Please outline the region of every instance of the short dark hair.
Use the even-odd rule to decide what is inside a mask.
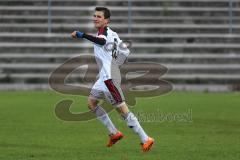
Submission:
[[[104,18],[106,19],[110,18],[111,14],[109,9],[105,7],[97,7],[96,6],[95,11],[102,11],[104,14]]]

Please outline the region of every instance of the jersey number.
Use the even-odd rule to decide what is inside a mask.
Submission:
[[[115,60],[117,57],[117,48],[118,42],[116,38],[114,38],[114,41],[112,51],[112,56]]]

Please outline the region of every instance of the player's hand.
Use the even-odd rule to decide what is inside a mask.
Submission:
[[[78,31],[75,31],[71,33],[71,37],[73,38],[77,38],[76,33]]]
[[[71,33],[71,36],[74,38],[83,38],[83,34],[85,33],[79,31],[75,31]]]

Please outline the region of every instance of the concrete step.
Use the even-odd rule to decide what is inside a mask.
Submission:
[[[173,84],[173,90],[176,91],[191,91],[210,92],[226,92],[239,91],[239,88],[237,84],[236,85],[232,84],[210,84]],[[11,84],[5,83],[1,83],[0,86],[0,90],[6,91],[25,90],[49,90],[50,88],[48,84],[31,84],[19,83]],[[75,84],[74,83],[71,85],[78,85],[77,83]],[[90,84],[89,87],[91,86]]]
[[[174,54],[164,53],[159,53],[155,54],[151,53],[146,54],[136,53],[131,53],[129,56],[130,59],[140,60],[141,61],[150,60],[150,61],[163,58],[182,59],[228,59],[236,58],[236,59],[240,58],[240,54],[226,53],[227,54],[209,53],[204,53],[193,52],[193,53],[186,54],[188,53],[178,53]],[[92,53],[87,53],[89,52],[79,54],[67,53],[66,54],[62,53],[41,53],[37,52],[39,53],[1,53],[0,56],[1,59],[13,58],[16,59],[40,59],[57,58],[61,58],[65,59],[78,56],[81,55],[92,55]]]
[[[151,16],[142,15],[140,16],[132,15],[131,18],[133,20],[146,20],[144,21],[151,20],[164,20],[175,21],[185,20],[189,21],[194,20],[207,20],[212,21],[216,20],[223,21],[229,20],[229,16],[218,16],[212,17],[211,15],[205,16],[196,16],[192,15],[186,16],[187,15],[181,16],[155,16],[157,17]],[[38,20],[44,20],[48,19],[48,16],[46,15],[26,15],[28,16],[22,15],[1,15],[0,19],[2,20],[6,19],[13,20],[27,20],[31,21]],[[79,20],[92,21],[92,17],[90,17],[87,15],[80,15],[76,16],[72,15],[65,15],[61,16],[57,15],[52,15],[51,18],[52,20],[56,20],[57,21],[70,19],[71,20]],[[119,15],[119,16],[112,15],[111,18],[111,22],[116,19],[117,20],[127,20],[128,18],[129,17]],[[235,16],[231,19],[238,21],[236,20],[240,20],[240,18],[236,16],[235,18]]]
[[[148,18],[142,17],[141,19],[139,18],[134,18],[134,16],[131,20],[132,23],[136,24],[140,23],[161,24],[228,24],[229,22],[229,17],[221,17],[213,19],[212,18],[208,18],[206,17],[205,19],[196,17],[168,17],[160,16],[162,17],[154,18]],[[31,17],[25,16],[22,17],[14,15],[10,16],[6,16],[0,17],[0,23],[19,23],[17,24],[25,23],[47,23],[48,21],[48,17],[46,16]],[[68,16],[60,18],[57,18],[60,16],[55,16],[51,18],[52,23],[69,23],[71,24],[76,23],[80,24],[82,23],[91,22],[92,20],[90,16],[88,17]],[[124,17],[115,17],[111,18],[111,23],[127,23],[128,21],[127,17],[123,18]],[[236,17],[234,17],[232,21],[233,24],[240,24],[240,18]]]
[[[119,36],[127,39],[132,38],[184,38],[188,37],[193,38],[221,38],[223,39],[240,38],[240,34],[209,34],[195,33],[183,34],[165,33],[161,33],[155,34],[157,33],[151,34],[147,33],[143,34],[133,33],[125,33],[123,34],[118,34]],[[5,37],[28,38],[62,38],[69,37],[69,34],[71,33],[50,33],[52,34],[45,33],[45,34],[40,32],[38,33],[31,33],[25,34],[27,33],[13,32],[0,32],[0,36],[7,38]],[[91,33],[88,34],[97,34],[93,32]]]
[[[209,15],[214,16],[227,16],[229,15],[229,11],[228,7],[167,7],[169,8],[159,6],[155,7],[150,6],[152,7],[132,7],[132,14],[136,16],[137,15],[141,15],[150,16],[154,14],[154,15],[159,16],[167,15],[172,16],[186,15],[209,16]],[[47,15],[48,13],[48,7],[46,6],[0,6],[0,14],[3,15]],[[53,6],[51,12],[52,10],[52,15],[76,15],[74,16],[83,15],[92,15],[94,8],[95,7],[84,7],[80,6],[80,7],[73,6],[69,7],[67,6],[63,6],[57,7]],[[123,6],[119,7],[114,6],[110,7],[109,7],[113,15],[118,16],[116,15],[127,16],[128,14],[128,6]],[[238,8],[233,8],[233,15],[236,16],[240,16],[240,12]]]
[[[134,50],[136,54],[137,53],[142,53],[138,51],[148,51],[148,53],[154,53],[153,50],[156,53],[163,53],[164,49],[170,52],[177,51],[184,51],[181,53],[188,53],[191,51],[196,51],[196,49],[203,52],[208,53],[213,53],[214,51],[218,51],[222,53],[231,51],[234,53],[239,53],[240,45],[238,44],[228,43],[230,44],[222,43],[224,44],[219,43],[215,44],[203,43],[161,43],[163,44],[155,43],[135,43],[137,44],[133,44],[131,50]],[[72,53],[83,53],[84,49],[91,50],[93,46],[89,43],[85,43],[85,42],[80,40],[79,42],[71,43],[0,43],[1,50],[0,53],[6,53],[6,51],[14,53],[27,53],[36,51],[37,52],[44,52],[53,53],[50,51],[54,51],[56,53],[63,53],[67,51],[67,52]],[[208,52],[206,51],[211,51],[212,49],[212,52]],[[74,52],[71,51],[76,51]]]
[[[173,90],[176,91],[190,91],[209,92],[222,92],[227,93],[225,92],[239,91],[239,88],[237,84],[236,85],[234,84],[212,84],[173,84]],[[19,83],[11,84],[5,83],[1,83],[0,86],[0,90],[7,91],[26,90],[49,90],[50,88],[48,84],[31,84]],[[71,85],[79,85],[74,83]],[[90,84],[89,87],[91,86]]]
[[[184,83],[189,84],[207,84],[205,83],[212,84],[234,84],[239,83],[240,77],[240,75],[222,74],[216,75],[218,74],[189,74],[175,75],[171,75],[167,74],[162,77],[162,79],[168,80],[170,82],[174,84]]]
[[[240,57],[236,56],[232,56],[232,58],[229,57],[231,57],[230,55],[227,59],[224,55],[222,58],[217,58],[218,55],[213,56],[215,57],[200,57],[202,58],[196,57],[190,57],[192,56],[186,57],[187,56],[181,57],[177,57],[169,56],[163,57],[165,56],[159,56],[159,58],[150,57],[146,59],[140,58],[137,57],[133,59],[129,59],[129,62],[135,61],[133,62],[144,61],[155,62],[163,64],[173,63],[180,64],[192,65],[196,64],[200,64],[208,66],[210,64],[220,64],[218,65],[230,64],[234,65],[235,64],[240,64]]]
[[[188,0],[181,1],[177,0],[171,0],[167,1],[167,0],[162,1],[156,0],[133,0],[132,3],[133,6],[150,6],[148,5],[154,6],[159,5],[168,7],[169,5],[178,6],[199,6],[203,7],[210,6],[220,6],[218,7],[227,6],[229,2],[230,1],[224,0],[226,1],[217,0],[219,1],[204,1],[198,0],[193,2]],[[128,5],[128,1],[126,0],[121,1],[119,0],[112,1],[108,0],[95,1],[83,0],[70,0],[66,1],[60,0],[55,0],[50,3],[54,6],[92,6],[101,5],[110,6],[114,5],[121,6]],[[43,5],[47,5],[48,1],[43,0],[37,1],[29,1],[23,0],[19,1],[15,0],[16,1],[9,0],[11,1],[2,0],[1,2],[0,0],[0,5],[4,5],[13,6],[17,4],[20,5],[32,6],[32,5],[36,6]],[[233,4],[237,2],[237,0],[233,0]]]
[[[183,42],[190,43],[207,43],[205,42],[214,43],[240,43],[240,34],[197,34],[194,33],[190,34],[122,34],[118,35],[120,36],[122,40],[129,40],[133,43],[145,42],[152,43],[164,43],[168,42],[169,43],[173,42],[174,43],[178,42],[185,43]],[[8,32],[1,33],[0,31],[0,42],[63,42],[67,43],[69,42],[73,42],[72,38],[70,38],[70,33],[68,34],[54,34],[32,33],[28,33],[30,34],[16,32],[12,32],[6,33]],[[90,33],[94,35],[96,33]]]
[[[167,8],[171,6],[175,6],[192,7],[225,7],[229,5],[229,1],[202,1],[193,1],[195,2],[189,1],[159,1],[161,0],[155,1],[150,1],[152,0],[146,1],[138,1],[134,0],[130,3],[132,3],[132,6],[163,6]],[[83,1],[63,1],[65,2],[59,1],[53,1],[52,5],[55,6],[62,6],[60,5],[69,6],[80,6],[84,5],[88,6],[91,5],[95,6],[98,5],[113,6],[128,6],[128,1],[107,1],[95,2],[86,1],[89,3],[87,3]],[[237,1],[233,2],[233,6],[236,6],[237,4],[236,5]],[[87,4],[90,3],[92,4]]]
[[[151,62],[155,62],[163,64],[173,63],[180,64],[201,64],[205,65],[212,64],[232,64],[232,65],[236,64],[240,64],[240,54],[236,55],[232,54],[222,54],[224,55],[216,54],[197,54],[191,53],[193,54],[150,54],[142,56],[140,55],[142,54],[131,54],[129,58],[129,62],[142,62],[146,61]],[[68,59],[72,57],[75,57],[81,55],[79,54],[45,54],[35,53],[29,54],[25,54],[17,53],[19,54],[7,53],[2,53],[4,54],[0,54],[0,63],[4,64],[6,63],[10,65],[17,63],[36,63],[34,64],[39,65],[42,63],[48,63],[52,64],[57,63],[62,63]],[[4,65],[0,66],[4,67]]]
[[[10,83],[0,83],[0,90],[3,91],[26,91],[35,90],[39,91],[44,90],[49,90],[50,88],[48,84],[33,84],[17,83],[12,84]]]
[[[239,63],[237,64],[216,64],[212,63],[208,64],[200,64],[202,63],[196,64],[198,63],[190,64],[186,64],[169,62],[167,63],[159,63],[161,64],[168,68],[168,74],[180,75],[185,74],[225,74],[240,75],[240,67]],[[60,66],[62,63],[36,63],[30,62],[28,63],[11,63],[13,64],[7,63],[3,64],[5,63],[0,64],[0,73],[3,74],[10,74],[8,75],[20,73],[26,74],[27,72],[28,74],[33,73],[49,73],[53,72],[56,68]],[[85,72],[84,70],[78,69],[78,73],[84,74]],[[155,63],[157,62],[155,61],[150,61]]]
[[[183,11],[187,12],[190,11],[196,12],[203,11],[218,12],[222,12],[226,11],[228,12],[229,7],[228,5],[220,7],[215,4],[216,5],[212,7],[207,5],[206,7],[196,6],[197,7],[192,7],[180,6],[182,7],[175,6],[171,6],[163,7],[160,5],[154,5],[146,6],[132,6],[131,10],[134,12],[135,11],[141,11],[145,12],[150,11],[148,12],[161,11]],[[10,6],[6,5],[8,6],[0,6],[1,11],[46,11],[49,9],[47,5],[45,6],[28,6],[22,5]],[[51,7],[52,11],[71,11],[69,10],[76,11],[94,11],[95,7],[90,5],[88,7],[84,6],[76,6],[72,5],[74,6],[53,6]],[[108,7],[112,12],[121,11],[127,11],[129,10],[128,6],[122,6],[114,5]],[[232,11],[236,12],[240,12],[239,11],[237,7],[234,7],[233,6]]]
[[[231,43],[227,44],[225,43],[221,44],[221,43],[216,44],[202,43],[161,43],[163,44],[155,43],[137,43],[132,45],[131,49],[132,53],[168,53],[166,52],[173,53],[187,53],[196,52],[196,50],[200,53],[212,53],[216,52],[221,53],[239,53],[240,47],[240,45]],[[85,52],[91,53],[93,48],[91,44],[90,43],[86,43],[82,41],[77,42],[79,43],[25,43],[0,43],[0,47],[1,47],[0,53],[12,52],[13,53],[27,53],[40,52],[45,53],[43,52],[50,53],[87,53]]]
[[[214,24],[206,24],[202,25],[196,24],[132,24],[131,26],[133,34],[134,33],[157,33],[155,32],[164,33],[203,33],[201,34],[212,33],[210,34],[219,33],[223,34],[229,32],[229,27],[231,27],[227,24],[218,25]],[[0,24],[0,32],[44,32],[46,33],[48,28],[48,24],[47,23],[43,24],[41,23],[35,24],[37,23],[31,24],[32,23],[23,24],[11,23],[13,24],[3,23],[5,24]],[[81,29],[81,31],[86,32],[96,32],[94,28],[92,23],[88,23],[86,24],[52,24],[52,32],[55,33],[70,33],[74,30],[77,30]],[[126,33],[128,28],[129,27],[127,23],[125,24],[110,24],[111,28],[119,33]],[[232,25],[233,31],[234,34],[240,33],[240,25]]]
[[[132,2],[192,2],[192,0],[132,0]],[[38,1],[44,2],[48,2],[48,0],[21,0],[21,2],[40,2]],[[70,1],[76,2],[77,1],[85,2],[94,1],[98,1],[96,0],[67,0]],[[211,2],[229,2],[229,0],[211,0]],[[0,0],[3,2],[19,2],[19,0]],[[195,2],[209,2],[209,0],[195,0]],[[51,1],[58,2],[67,2],[64,0],[53,0]],[[109,2],[109,1],[111,2],[112,0],[100,0],[104,2]],[[122,1],[124,2],[129,0],[115,0],[117,2]],[[238,2],[238,0],[232,0],[232,2]]]
[[[174,84],[180,84],[184,83],[191,84],[207,84],[205,83],[212,84],[210,83],[217,84],[230,84],[239,83],[240,77],[240,75],[226,74],[183,74],[179,75],[171,74],[166,74],[162,76],[158,79],[166,80]],[[0,77],[0,82],[3,83],[30,83],[34,84],[39,83],[43,83],[47,84],[48,83],[48,79],[50,76],[50,74],[42,73],[17,73],[15,74],[1,74]],[[66,81],[73,82],[77,82],[81,83],[81,76],[78,74],[72,74],[70,78]],[[141,79],[147,81],[152,79]],[[95,79],[96,78],[91,79],[94,81]]]
[[[214,84],[177,84],[173,84],[174,91],[191,91],[208,92],[225,92],[223,93],[230,92],[238,92],[239,90],[239,86],[236,84],[216,84],[218,85]],[[10,89],[14,87],[10,86],[9,86]],[[21,87],[20,84],[19,87]]]

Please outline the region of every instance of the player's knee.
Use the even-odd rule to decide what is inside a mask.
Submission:
[[[91,100],[88,100],[87,105],[90,110],[93,110],[95,108],[92,103]]]
[[[126,104],[124,105],[123,105],[119,107],[116,109],[118,112],[124,119],[127,118],[129,112],[130,112]]]
[[[94,110],[97,106],[97,101],[90,98],[88,98],[88,102],[87,105],[90,110]]]

